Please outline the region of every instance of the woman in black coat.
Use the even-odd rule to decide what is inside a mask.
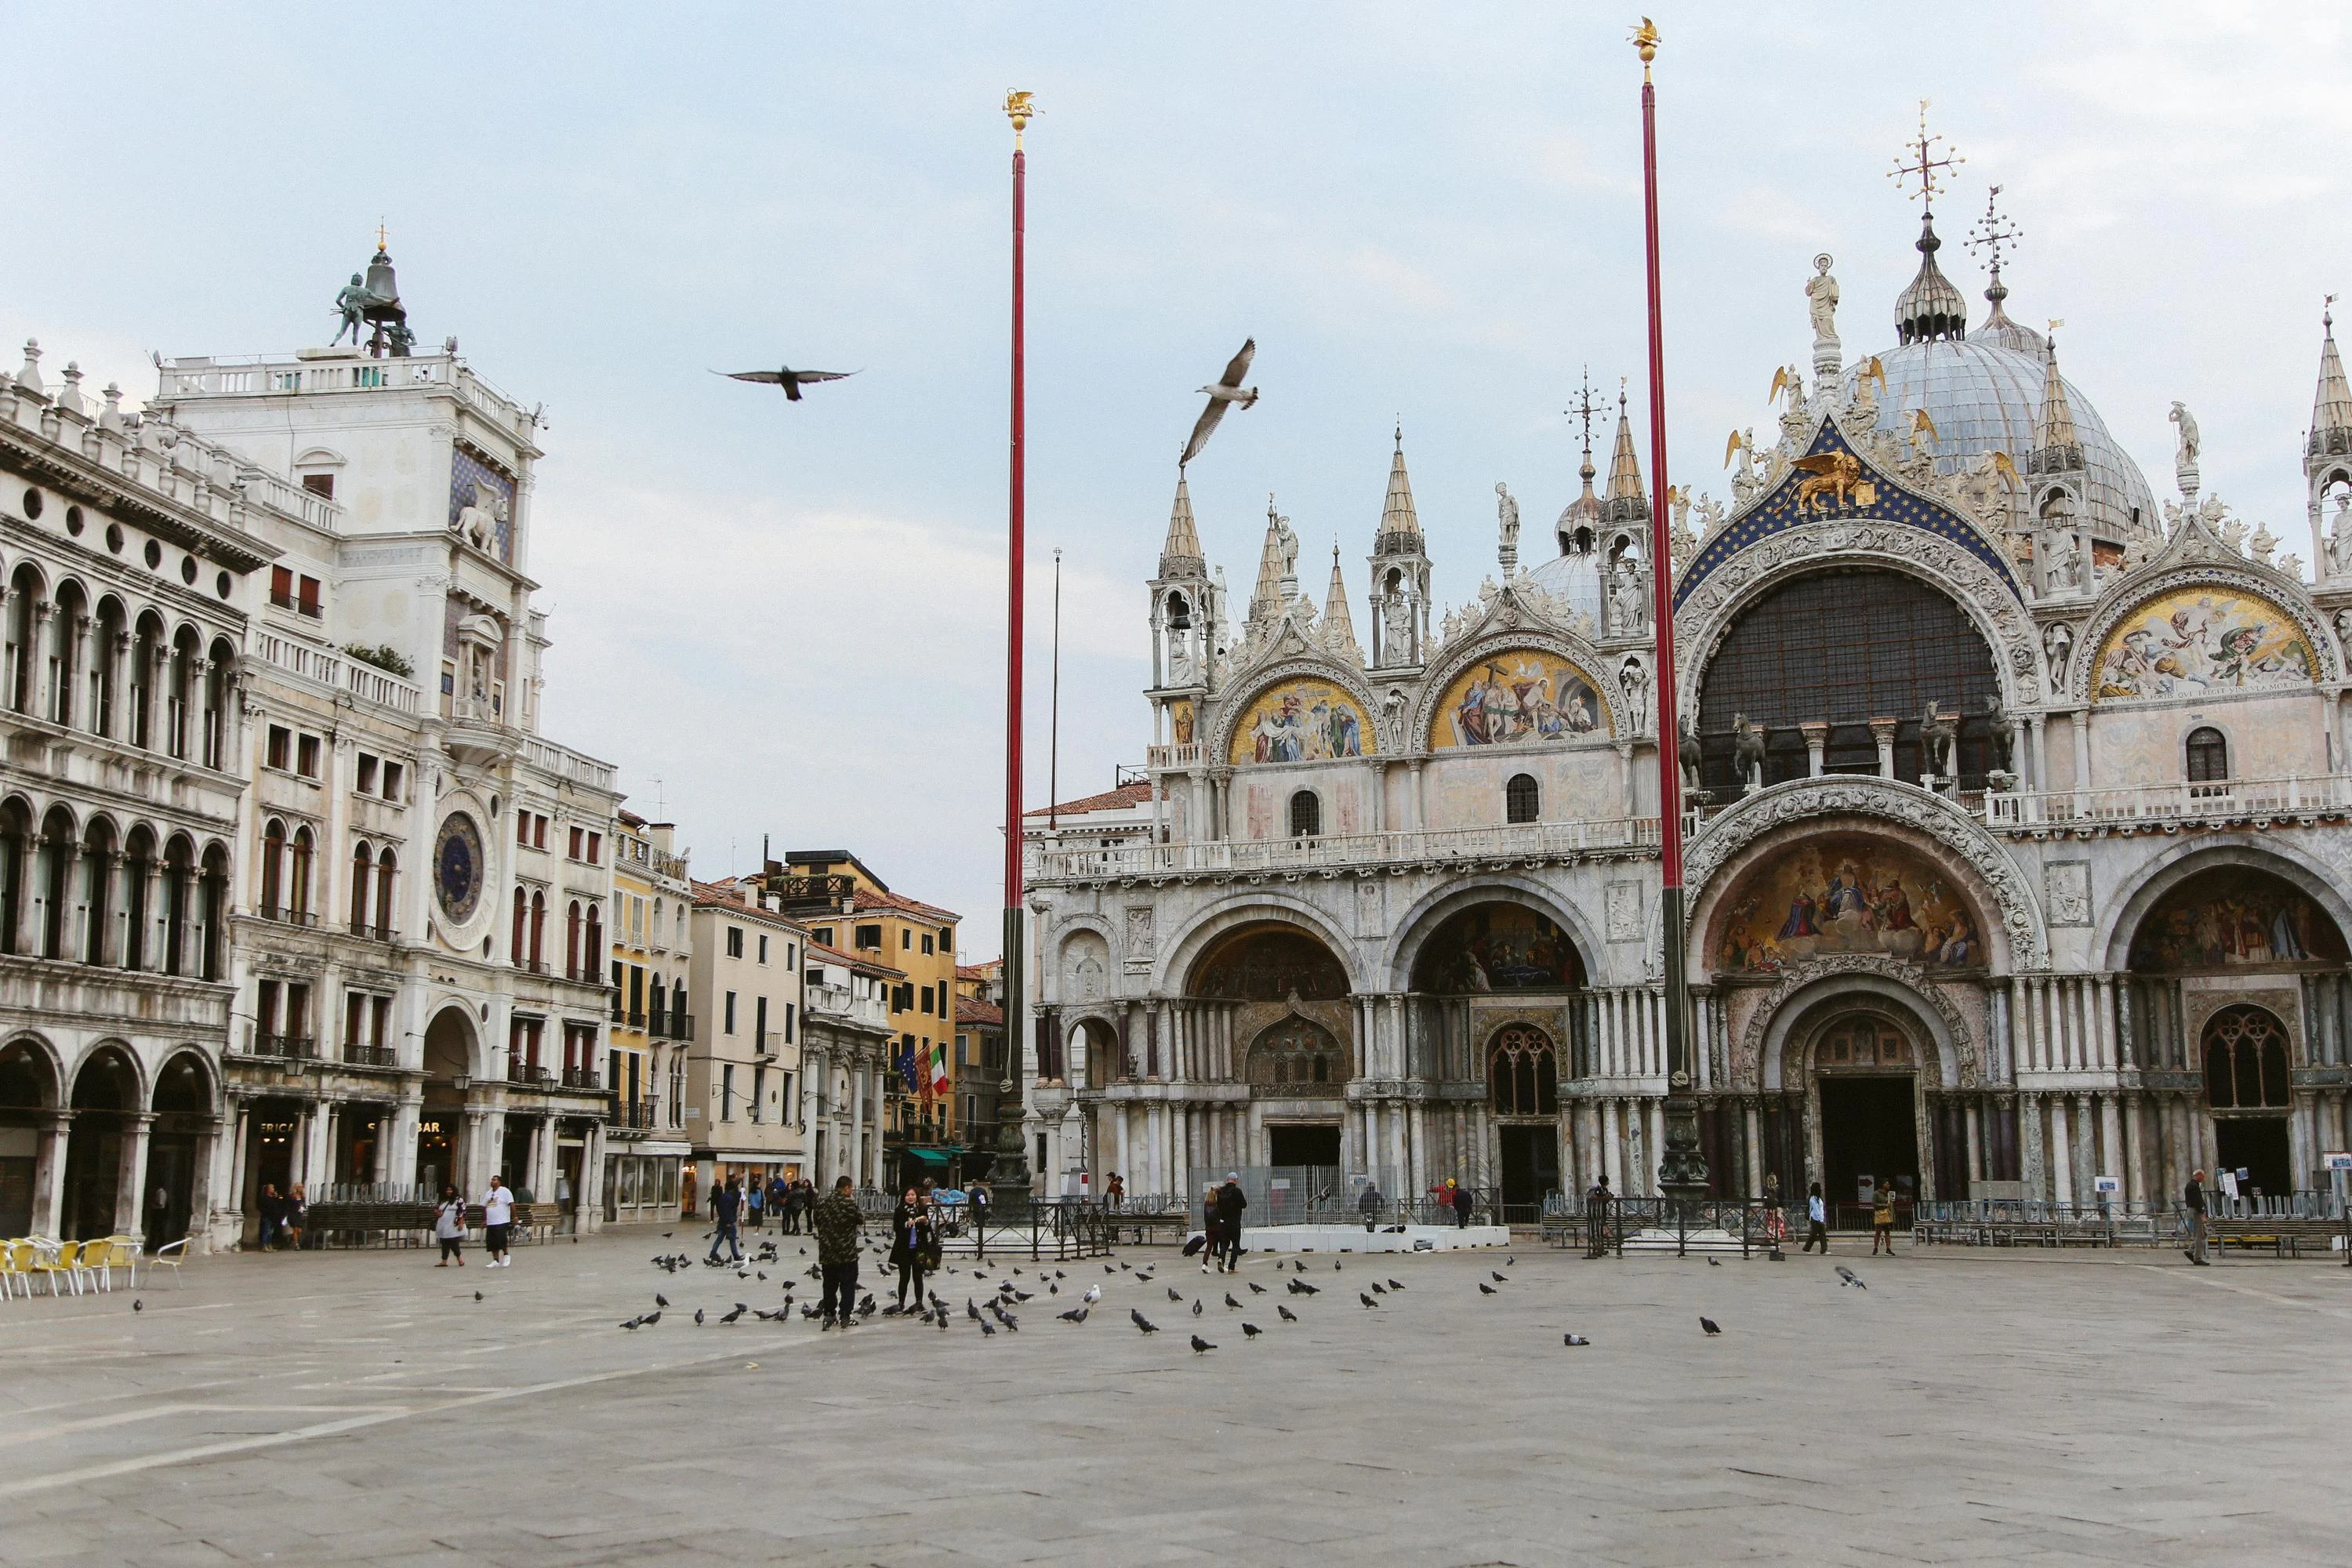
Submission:
[[[916,1310],[921,1310],[925,1304],[924,1273],[932,1267],[937,1245],[934,1221],[930,1208],[916,1188],[908,1188],[893,1214],[893,1242],[888,1259],[898,1271],[897,1304],[893,1310],[906,1312],[910,1285]]]

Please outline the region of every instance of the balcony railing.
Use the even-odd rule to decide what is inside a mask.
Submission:
[[[299,928],[316,927],[317,918],[314,912],[265,905],[257,911],[262,920]]]
[[[550,1069],[524,1061],[510,1060],[508,1067],[508,1080],[513,1084],[551,1083],[554,1076]]]
[[[645,1100],[634,1102],[614,1101],[607,1109],[604,1120],[607,1126],[617,1129],[642,1131],[654,1131],[660,1125],[656,1116],[657,1100]]]
[[[2352,812],[2352,776],[2306,775],[2283,778],[2149,784],[2064,792],[1986,794],[1982,808],[1987,825],[1997,830],[2122,826],[2143,822],[2158,826],[2332,816]]]
[[[394,940],[395,934],[391,927],[373,925],[363,920],[354,920],[348,924],[349,933],[354,937],[380,942],[389,942]]]
[[[594,1091],[600,1087],[597,1073],[593,1068],[566,1068],[562,1071],[562,1086],[570,1089]]]
[[[341,1047],[341,1060],[348,1065],[383,1068],[394,1068],[398,1067],[397,1052],[394,1047],[363,1044],[356,1041],[346,1041]]]
[[[1491,826],[1472,828],[1402,830],[1371,834],[1274,839],[1234,839],[1109,847],[1033,850],[1030,858],[1034,880],[1074,881],[1195,874],[1250,874],[1302,871],[1381,863],[1468,863],[1654,849],[1660,841],[1657,818],[1643,817]]]
[[[670,1019],[671,1025],[670,1038],[682,1041],[691,1041],[695,1038],[693,1016],[682,1013],[672,1013]]]
[[[1153,770],[1192,768],[1202,764],[1206,751],[1201,742],[1196,742],[1183,744],[1153,745],[1147,748],[1147,767]]]
[[[516,969],[533,974],[544,976],[551,972],[548,964],[544,960],[518,957],[513,962],[513,965]]]
[[[647,1015],[642,1011],[631,1010],[626,1016],[627,1026],[633,1029],[643,1030],[647,1026]]]
[[[252,1056],[293,1059],[318,1059],[317,1040],[312,1037],[284,1034],[258,1033],[254,1037],[250,1052]]]

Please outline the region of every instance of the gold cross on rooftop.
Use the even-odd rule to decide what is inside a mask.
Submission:
[[[1901,183],[1917,179],[1919,190],[1905,193],[1922,200],[1928,207],[1940,186],[1937,172],[1949,170],[1965,162],[1965,158],[1948,147],[1943,156],[1936,156],[1936,144],[1946,141],[1939,135],[1931,135],[1927,129],[1927,111],[1929,100],[1923,99],[1920,102],[1920,121],[1917,140],[1906,145],[1906,156],[1915,162],[1898,158],[1890,176]]]

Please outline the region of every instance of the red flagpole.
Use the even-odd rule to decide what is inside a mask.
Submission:
[[[1009,92],[1004,107],[1016,132],[1012,168],[1012,330],[1009,468],[1009,536],[1003,922],[1003,1005],[1010,1076],[1017,1079],[1026,1014],[1023,844],[1024,637],[1025,522],[1025,158],[1022,135],[1034,111],[1028,92]]]
[[[1652,464],[1651,557],[1656,657],[1653,680],[1658,732],[1664,1025],[1667,1074],[1665,1143],[1660,1168],[1660,1189],[1690,1216],[1690,1205],[1706,1195],[1709,1179],[1698,1144],[1697,1107],[1690,1062],[1682,849],[1682,811],[1674,633],[1673,566],[1669,524],[1654,90],[1650,69],[1659,37],[1646,17],[1633,37],[1644,66],[1642,102]]]

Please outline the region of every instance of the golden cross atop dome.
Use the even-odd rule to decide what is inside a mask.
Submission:
[[[381,251],[386,248],[388,238],[388,227],[380,220],[377,234],[377,248]]]
[[[1927,207],[1932,208],[1932,196],[1942,187],[1937,174],[1948,171],[1966,161],[1964,157],[1947,144],[1943,155],[1937,156],[1937,145],[1947,139],[1927,132],[1927,116],[1929,100],[1920,100],[1919,132],[1916,140],[1906,144],[1906,156],[1895,159],[1896,167],[1888,174],[1901,184],[1916,179],[1920,188],[1905,193],[1922,201]]]

